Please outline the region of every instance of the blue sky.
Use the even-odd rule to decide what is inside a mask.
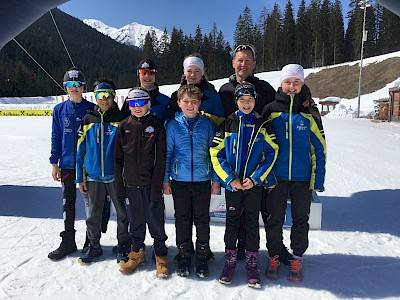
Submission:
[[[195,1],[191,0],[157,0],[137,1],[115,0],[111,1],[107,0],[72,0],[58,7],[63,11],[79,19],[87,19],[91,18],[99,20],[110,26],[118,28],[130,23],[135,22],[145,25],[150,25],[162,30],[166,27],[170,35],[174,26],[183,30],[184,34],[193,34],[198,24],[200,25],[203,34],[210,32],[215,21],[218,29],[222,31],[226,40],[232,44],[235,27],[238,17],[243,11],[246,5],[250,8],[254,22],[256,21],[264,7],[270,11],[273,9],[274,2],[279,4],[282,13],[287,2],[287,0],[218,0],[211,1],[209,0]],[[296,13],[299,4],[301,0],[291,0]],[[341,0],[343,9],[347,11],[349,0]],[[306,5],[309,5],[310,0],[306,0]]]

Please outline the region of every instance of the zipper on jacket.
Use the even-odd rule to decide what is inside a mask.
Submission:
[[[100,143],[100,147],[101,153],[100,151],[101,158],[100,156],[101,162],[101,169],[102,177],[104,177],[105,176],[104,171],[104,144],[103,140],[104,134],[104,113],[101,113],[100,111],[100,120],[101,118],[100,127],[100,138],[99,136]]]
[[[288,180],[291,181],[292,169],[292,149],[293,145],[292,144],[293,140],[292,125],[293,127],[292,112],[293,108],[294,96],[292,93],[290,96],[289,121],[289,159]]]
[[[237,175],[239,174],[238,169],[239,160],[241,152],[240,151],[240,143],[241,129],[242,117],[239,116],[239,125],[237,141],[236,146],[236,159],[235,170],[235,174]]]
[[[188,133],[190,133],[190,137],[191,153],[191,175],[192,183],[194,180],[194,157],[193,140],[193,130],[192,130]]]
[[[252,135],[250,141],[250,143],[248,151],[248,155],[247,155],[245,167],[244,172],[244,177],[246,177],[247,167],[250,156],[250,154],[252,150],[257,137],[264,123],[257,129],[255,136],[254,134],[255,130],[256,123],[253,128]]]

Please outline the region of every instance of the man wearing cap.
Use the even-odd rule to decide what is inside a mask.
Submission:
[[[157,68],[154,62],[147,58],[139,62],[137,69],[137,74],[141,87],[146,89],[150,93],[151,103],[150,113],[155,116],[159,118],[161,121],[165,121],[165,113],[167,108],[170,101],[170,98],[160,92],[157,83],[155,82],[156,78]],[[129,106],[127,101],[125,101],[122,108],[122,111],[129,113]]]
[[[77,133],[83,118],[87,111],[93,108],[94,104],[89,102],[81,97],[86,85],[86,78],[78,68],[74,67],[65,73],[63,80],[68,96],[68,100],[58,104],[54,108],[52,116],[51,150],[50,163],[52,166],[52,176],[55,181],[61,182],[63,194],[63,204],[64,230],[60,234],[62,241],[59,247],[55,250],[49,253],[48,256],[51,260],[58,260],[76,251],[77,249],[75,241],[75,230],[74,226],[75,216],[76,190],[75,177],[76,149],[78,137]]]
[[[114,100],[116,93],[116,87],[112,81],[105,79],[101,79],[94,90],[97,105],[85,115],[78,133],[79,137],[77,147],[76,180],[82,193],[88,195],[88,205],[89,213],[86,221],[87,231],[87,235],[90,241],[90,245],[88,250],[84,255],[79,258],[79,263],[84,264],[92,262],[94,258],[102,255],[102,249],[100,245],[102,215],[106,193],[109,194],[113,202],[117,216],[117,238],[118,242],[117,261],[120,265],[128,261],[127,254],[129,247],[129,242],[127,216],[124,202],[117,197],[115,185],[114,164],[114,147],[116,132],[120,121],[126,118],[129,115],[120,111],[117,104]]]
[[[253,74],[256,64],[256,60],[254,48],[250,45],[239,45],[234,49],[233,56],[232,65],[235,71],[236,72],[229,77],[229,82],[221,86],[219,93],[220,94],[226,117],[237,110],[234,99],[234,92],[237,85],[245,81],[252,83],[255,87],[258,96],[256,106],[254,110],[261,115],[264,106],[274,100],[275,90],[269,83],[254,76]]]

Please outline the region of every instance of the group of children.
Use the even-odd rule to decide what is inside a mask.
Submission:
[[[255,86],[248,82],[237,84],[234,93],[236,110],[217,126],[199,111],[203,95],[200,89],[192,84],[181,85],[176,94],[179,111],[172,119],[166,121],[150,112],[153,102],[147,89],[140,87],[129,90],[122,113],[114,101],[115,85],[107,80],[101,80],[94,90],[97,105],[83,117],[79,131],[78,148],[76,159],[76,180],[82,193],[87,193],[89,197],[89,211],[86,223],[90,246],[86,253],[78,260],[82,263],[89,263],[102,254],[100,243],[102,210],[106,193],[110,195],[117,212],[117,258],[122,274],[131,274],[146,261],[144,244],[147,224],[150,234],[154,240],[154,253],[156,264],[156,276],[162,278],[169,275],[167,255],[163,194],[171,195],[174,199],[178,276],[189,277],[193,255],[195,259],[195,272],[198,277],[203,278],[209,276],[208,265],[210,258],[210,224],[209,210],[211,195],[220,193],[221,184],[225,189],[226,213],[224,266],[218,281],[224,284],[230,284],[234,275],[237,261],[237,245],[241,215],[245,218],[246,243],[245,262],[248,286],[260,288],[259,259],[259,215],[261,210],[268,216],[267,231],[268,264],[266,275],[268,279],[277,279],[279,275],[279,259],[282,249],[282,227],[284,223],[287,198],[291,199],[293,225],[291,231],[291,247],[293,251],[288,279],[292,281],[302,281],[302,257],[308,246],[308,223],[312,191],[324,191],[326,147],[321,119],[316,108],[302,105],[307,96],[304,87],[304,71],[300,65],[290,64],[282,69],[281,84],[274,101],[264,107],[262,116],[255,111],[258,99]],[[72,77],[64,82],[66,88],[79,89],[78,81]],[[196,228],[196,240],[194,246],[192,240],[193,222]],[[195,56],[185,62],[187,67],[192,62],[199,64]]]

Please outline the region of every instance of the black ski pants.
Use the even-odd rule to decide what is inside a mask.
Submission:
[[[64,228],[65,232],[71,232],[75,233],[74,225],[76,213],[76,192],[75,173],[76,173],[74,169],[61,169],[61,180],[63,199],[63,208]]]
[[[255,186],[248,190],[232,192],[228,190],[225,190],[226,207],[226,224],[224,240],[226,249],[233,250],[237,247],[236,243],[239,236],[240,219],[244,212],[246,240],[246,249],[249,251],[256,252],[259,248],[259,242],[260,238],[259,231],[259,215],[261,207],[263,187]]]
[[[295,256],[302,256],[308,248],[309,241],[308,238],[309,224],[308,224],[312,194],[312,191],[309,189],[310,183],[309,181],[288,181],[278,180],[278,184],[271,192],[267,194],[265,208],[267,212],[264,211],[263,214],[268,214],[266,228],[267,238],[267,245],[269,256],[280,255],[283,241],[282,228],[284,223],[287,203],[287,199],[290,198],[291,202],[291,211],[293,224],[292,224],[290,237],[291,241],[291,248]]]
[[[146,222],[151,236],[154,240],[154,248],[156,256],[163,256],[167,255],[168,250],[165,244],[165,242],[168,238],[165,232],[165,207],[164,200],[158,201],[151,201],[150,196],[150,188],[142,187],[144,188],[136,187],[126,187],[126,192],[128,197],[126,200],[126,206],[128,214],[130,226],[129,232],[132,242],[132,250],[136,252],[145,246]]]
[[[210,236],[210,220],[209,211],[211,195],[211,181],[193,182],[185,182],[173,180],[171,183],[172,193],[174,203],[175,217],[176,241],[177,245],[187,243],[191,243],[192,239],[192,224],[196,225],[196,231],[197,243],[205,244],[209,242]]]

